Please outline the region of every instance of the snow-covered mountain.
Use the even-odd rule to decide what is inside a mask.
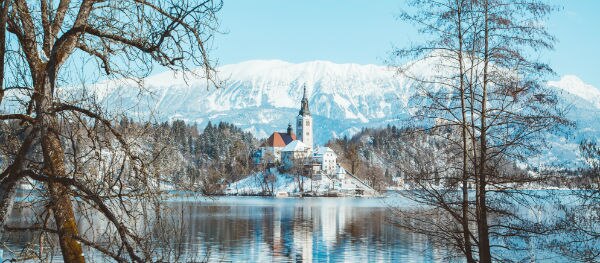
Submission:
[[[581,140],[593,138],[600,139],[600,89],[586,83],[576,76],[570,75],[565,75],[560,80],[548,82],[548,86],[556,88],[563,101],[567,106],[569,110],[566,117],[575,122],[576,126],[572,133],[564,138],[554,136],[551,142],[552,149],[548,154],[542,157],[541,163],[552,162],[568,162],[579,159],[579,155],[578,144]]]
[[[316,143],[322,144],[333,137],[352,134],[364,127],[373,127],[391,124],[403,126],[408,117],[408,100],[414,92],[410,80],[400,77],[387,67],[375,65],[340,64],[324,61],[315,61],[295,64],[277,60],[256,60],[218,67],[220,79],[225,81],[220,89],[213,88],[200,76],[170,72],[166,72],[144,78],[139,86],[131,81],[108,81],[90,87],[107,109],[145,120],[150,116],[159,121],[182,119],[203,127],[209,122],[228,121],[260,137],[266,137],[274,131],[284,131],[289,123],[293,123],[300,107],[303,84],[307,89],[311,112],[314,118]],[[548,156],[556,161],[577,159],[577,143],[583,138],[600,137],[600,90],[584,82],[575,76],[564,76],[561,80],[548,82],[549,86],[557,88],[564,99],[572,108],[568,116],[578,124],[574,134],[565,139],[557,137],[552,140],[554,149]],[[430,61],[415,64],[412,69],[421,74],[439,74]]]
[[[586,83],[582,80],[576,76],[572,75],[564,75],[560,80],[556,81],[549,81],[548,84],[549,86],[558,88],[564,92],[569,94],[570,99],[568,100],[573,103],[582,104],[580,106],[587,106],[583,104],[590,104],[591,108],[600,108],[600,90],[593,86]]]
[[[199,76],[170,72],[165,72],[143,79],[143,92],[133,87],[132,83],[111,81],[93,86],[95,91],[108,108],[145,118],[151,115],[160,120],[182,119],[191,122],[195,122],[202,127],[209,122],[228,121],[260,137],[265,137],[274,131],[284,131],[289,123],[293,124],[299,109],[303,85],[306,85],[311,111],[315,120],[316,143],[323,143],[333,137],[352,134],[362,128],[393,124],[401,126],[408,116],[407,109],[408,100],[414,92],[411,88],[411,81],[398,76],[391,68],[376,65],[338,64],[326,61],[315,61],[297,64],[276,60],[255,60],[219,67],[219,76],[224,82],[221,88],[215,89]],[[557,140],[557,147],[568,147],[570,153],[574,151],[575,143],[584,137],[600,137],[600,90],[584,82],[575,76],[564,76],[561,80],[548,82],[549,86],[558,88],[566,103],[571,105],[570,117],[578,124],[575,134],[563,142]],[[413,66],[413,70],[425,74],[434,74],[429,61]]]
[[[333,137],[354,133],[363,127],[381,126],[390,123],[399,125],[398,120],[405,119],[407,102],[412,92],[404,79],[396,77],[393,71],[383,66],[350,64],[336,64],[325,61],[318,61],[296,64],[275,60],[267,61],[250,61],[232,65],[223,66],[218,69],[220,78],[225,81],[220,89],[208,88],[206,80],[188,75],[186,80],[180,73],[166,72],[143,79],[143,85],[146,92],[131,88],[131,83],[122,83],[116,86],[113,81],[97,85],[98,93],[108,108],[119,109],[145,117],[151,113],[160,120],[181,119],[203,126],[210,122],[226,121],[230,122],[261,137],[266,137],[274,131],[285,131],[289,122],[294,124],[299,109],[304,84],[309,95],[310,109],[314,119],[316,142],[323,143]]]
[[[556,81],[552,81],[548,82],[548,85],[559,89],[564,102],[570,106],[570,110],[568,113],[568,118],[576,122],[577,125],[575,135],[577,139],[588,138],[600,138],[600,89],[586,83],[577,77],[572,75],[567,75]]]

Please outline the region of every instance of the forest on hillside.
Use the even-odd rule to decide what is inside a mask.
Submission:
[[[441,136],[456,137],[456,130],[434,129],[430,130],[412,127],[398,128],[395,124],[378,128],[364,128],[359,132],[350,137],[334,138],[327,143],[338,155],[338,161],[351,172],[363,179],[376,188],[383,189],[388,186],[394,186],[405,183],[410,184],[419,178],[415,173],[419,166],[413,161],[417,158],[425,160],[421,168],[432,165],[439,170],[437,178],[435,178],[436,184],[443,186],[451,181],[445,181],[441,171],[452,164],[459,156],[449,154],[451,147]],[[580,143],[580,154],[585,157],[586,165],[577,167],[559,166],[549,168],[528,166],[524,163],[515,161],[505,164],[503,170],[516,176],[520,174],[524,177],[526,173],[539,174],[538,178],[523,183],[522,188],[584,188],[591,183],[598,165],[598,147],[593,140],[585,140]]]
[[[221,122],[214,124],[210,122],[202,130],[195,123],[190,124],[180,120],[158,123],[139,123],[122,116],[113,126],[123,134],[130,134],[152,160],[150,164],[162,183],[176,190],[193,191],[208,195],[217,195],[222,194],[227,185],[246,177],[264,173],[267,165],[253,159],[253,154],[266,139],[259,139],[230,123]],[[340,165],[379,191],[384,191],[388,187],[409,185],[418,178],[412,174],[416,170],[414,159],[418,156],[438,165],[439,170],[451,164],[450,156],[442,154],[449,152],[449,146],[438,138],[440,130],[424,132],[420,129],[410,128],[399,128],[394,125],[378,128],[364,128],[355,135],[331,139],[326,145],[337,153]],[[530,171],[544,173],[534,187],[580,187],[588,184],[593,174],[593,166],[574,169],[566,168],[552,171]],[[16,122],[0,123],[0,143],[8,145],[17,143],[23,140],[27,132]],[[582,153],[589,157],[590,164],[594,164],[594,151],[598,147],[589,140],[581,144]],[[522,174],[527,172],[515,162],[505,168],[510,170],[512,174]],[[94,148],[81,141],[74,144],[74,149]],[[439,186],[447,183],[441,173],[436,179]],[[0,155],[4,161],[11,155],[8,151],[1,151]],[[76,137],[85,134],[72,134]]]

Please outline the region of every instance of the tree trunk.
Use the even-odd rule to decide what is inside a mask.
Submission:
[[[36,137],[37,132],[34,130],[27,135],[20,148],[12,165],[9,166],[0,176],[1,181],[0,186],[0,238],[1,240],[5,224],[11,212],[13,206],[16,193],[17,183],[22,176],[20,174],[23,168],[25,159]]]
[[[462,3],[458,0],[456,1],[457,7],[457,25],[459,48],[458,53],[459,67],[460,87],[461,115],[462,119],[461,122],[462,156],[462,218],[461,222],[463,230],[463,245],[466,258],[469,263],[475,262],[472,253],[469,225],[469,205],[468,182],[468,160],[467,125],[465,95],[465,81],[464,83],[465,74],[463,58],[462,10]]]
[[[2,238],[5,224],[11,212],[14,202],[16,192],[16,188],[18,179],[16,175],[10,172],[8,167],[7,169],[6,178],[1,178],[3,183],[0,183],[0,241]],[[0,32],[0,105],[2,104],[4,93],[5,65],[6,37],[6,29],[8,17],[8,12],[9,0],[3,0],[0,9],[0,27],[2,28],[2,32]]]
[[[66,177],[66,171],[64,157],[64,151],[60,141],[58,131],[59,128],[57,114],[51,113],[52,95],[54,78],[49,76],[49,74],[44,74],[42,85],[36,90],[41,91],[37,96],[36,107],[40,129],[42,149],[44,160],[44,171],[50,178],[55,177]],[[61,250],[65,262],[85,262],[80,243],[74,238],[78,235],[78,231],[68,187],[58,183],[49,182],[48,186],[50,198],[50,203],[53,213],[58,233]],[[38,95],[43,93],[43,97]]]
[[[0,185],[0,240],[2,239],[4,231],[4,226],[12,210],[16,193],[17,179],[16,181],[15,176],[9,176],[5,179],[4,179]]]
[[[16,186],[17,180],[10,180],[13,178],[5,178],[0,185],[0,240],[4,239],[3,238],[4,232],[4,226],[8,219],[12,210],[16,193]],[[0,248],[0,261],[4,262],[1,254],[2,252],[2,248]]]
[[[486,122],[487,114],[487,92],[488,76],[489,54],[489,20],[488,16],[489,8],[488,0],[485,0],[484,5],[484,12],[485,18],[484,22],[485,28],[484,30],[485,34],[484,39],[485,43],[484,58],[483,81],[482,90],[481,123],[480,155],[479,170],[478,201],[477,213],[478,217],[479,254],[481,263],[487,263],[491,262],[491,256],[488,225],[487,218],[486,188],[487,180],[486,175],[487,177],[486,161],[487,157],[487,140],[486,142],[487,130]]]
[[[9,0],[3,0],[2,5],[0,11],[0,27],[2,27],[2,32],[0,32],[0,90],[0,106],[2,102],[4,95],[4,84],[5,62],[6,40],[6,30],[8,18],[8,12]]]

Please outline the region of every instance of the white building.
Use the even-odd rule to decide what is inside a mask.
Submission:
[[[285,167],[289,168],[294,165],[294,162],[298,160],[305,161],[310,155],[310,149],[303,142],[298,140],[294,140],[281,150],[281,155],[282,161]]]
[[[279,132],[274,132],[266,141],[261,147],[261,152],[260,159],[266,160],[268,162],[274,163],[278,162],[282,160],[281,155],[282,150],[289,144],[296,139],[296,135],[292,131],[291,125],[288,125],[287,132],[283,133]]]
[[[321,171],[322,171],[326,174],[334,174],[336,170],[337,164],[337,155],[331,148],[327,147],[317,147],[313,153],[313,160],[321,164]]]
[[[338,165],[336,168],[336,178],[340,180],[341,180],[345,179],[346,175],[346,170],[342,167]]]
[[[292,126],[289,125],[286,133],[274,132],[261,147],[260,156],[257,158],[273,163],[282,162],[288,168],[294,164],[299,165],[298,159],[305,159],[303,165],[312,165],[316,162],[320,167],[317,166],[322,173],[329,175],[335,174],[337,163],[337,156],[333,150],[327,147],[314,148],[313,120],[309,108],[309,102],[306,87],[304,87],[299,113],[296,117],[296,135],[292,131]]]
[[[308,179],[302,183],[304,193],[332,196],[347,196],[366,195],[373,196],[377,194],[374,189],[347,171],[337,163],[337,155],[330,147],[315,147],[313,129],[314,124],[309,109],[309,103],[306,88],[304,88],[299,112],[296,118],[296,135],[292,131],[292,124],[288,125],[287,132],[275,132],[265,141],[260,150],[253,153],[253,159],[256,164],[267,162],[271,168],[279,173],[279,167],[272,167],[282,164],[286,171],[278,176],[301,175]],[[292,193],[298,194],[298,189],[287,193],[288,189],[286,185],[282,190],[278,190],[276,194],[288,195]],[[235,191],[237,195],[238,188],[230,186],[227,191]],[[254,186],[257,192],[263,191],[261,186]],[[310,249],[306,253],[310,254]],[[293,181],[294,185],[298,182]]]

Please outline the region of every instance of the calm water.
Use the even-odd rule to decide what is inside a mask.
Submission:
[[[390,203],[399,204],[392,198],[275,198],[253,197],[220,197],[212,199],[194,198],[177,199],[168,203],[175,208],[183,209],[184,232],[180,246],[187,261],[232,262],[447,262],[447,253],[432,244],[424,237],[405,232],[388,223],[386,209]],[[23,249],[24,244],[31,241],[31,236],[21,235],[9,237],[8,246],[15,250]],[[107,259],[87,254],[88,261],[103,262]],[[26,218],[28,214],[12,213],[16,217]],[[53,261],[62,261],[58,253],[53,257]],[[5,258],[10,255],[5,250]]]
[[[259,197],[175,198],[168,202],[176,225],[183,230],[181,234],[159,232],[173,238],[168,245],[177,250],[177,255],[182,255],[179,261],[192,262],[399,262],[437,262],[462,261],[444,248],[429,241],[426,237],[410,233],[391,225],[389,207],[419,207],[396,194],[383,198],[273,198]],[[492,240],[499,245],[510,241],[513,246],[520,247],[520,251],[497,249],[494,253],[525,262],[570,262],[562,257],[540,248],[554,240],[568,241],[572,236],[567,233],[546,236],[501,240]],[[4,259],[11,258],[13,252],[39,250],[39,235],[28,232],[17,232],[4,237]],[[558,199],[567,204],[576,204],[580,202],[571,191],[550,190],[534,191],[523,190],[528,197],[534,194]],[[549,199],[532,210],[524,209],[522,213],[541,220],[560,217]],[[14,209],[9,224],[28,226],[33,224],[34,212],[30,209]],[[108,260],[92,249],[86,249],[86,259],[91,262],[104,262]],[[98,220],[91,225],[79,225],[80,229],[91,229],[95,232],[107,227]],[[46,252],[54,252],[51,257],[53,262],[61,262],[60,252],[44,247]],[[586,244],[600,249],[600,241]],[[20,199],[25,203],[30,203],[30,199]]]
[[[446,261],[444,252],[429,244],[426,238],[401,231],[389,224],[386,218],[386,209],[389,199],[372,198],[368,199],[342,198],[301,198],[222,197],[211,201],[176,201],[171,204],[190,211],[186,215],[189,231],[186,237],[185,249],[190,253],[195,253],[198,258],[204,258],[210,261],[257,262],[418,262]]]

